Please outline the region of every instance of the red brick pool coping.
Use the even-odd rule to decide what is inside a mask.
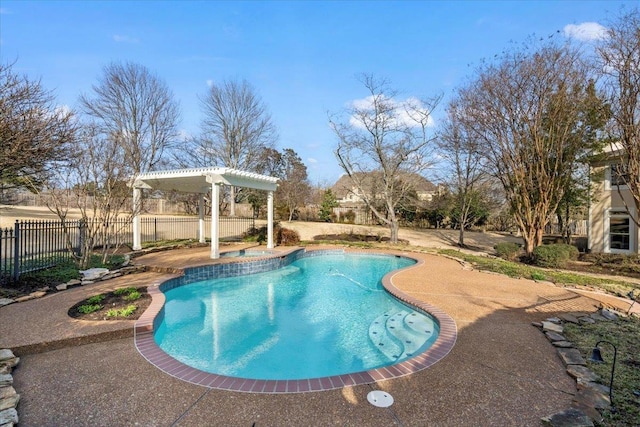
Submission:
[[[413,257],[406,252],[401,255],[417,260],[415,265],[388,273],[383,279],[382,283],[386,290],[401,301],[427,312],[437,320],[440,328],[439,334],[433,345],[420,354],[396,364],[365,371],[327,377],[298,380],[260,380],[239,378],[205,372],[182,363],[165,352],[155,343],[153,325],[165,302],[164,294],[159,289],[161,282],[152,283],[148,288],[148,292],[152,297],[152,303],[134,325],[135,345],[141,355],[156,367],[169,375],[187,382],[215,389],[253,393],[297,393],[329,390],[351,386],[374,383],[378,381],[401,377],[426,369],[445,357],[452,350],[457,338],[457,328],[454,320],[439,308],[409,296],[394,286],[392,280],[395,275],[412,268],[421,268],[425,261]],[[371,254],[369,251],[348,251]]]

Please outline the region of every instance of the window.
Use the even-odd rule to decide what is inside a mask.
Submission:
[[[629,178],[628,167],[627,165],[619,163],[615,163],[610,165],[610,184],[611,188],[618,186],[626,186]]]
[[[610,211],[609,222],[609,249],[613,252],[626,252],[631,250],[631,240],[632,236],[631,229],[631,220],[627,212],[623,210],[616,210],[614,211]]]

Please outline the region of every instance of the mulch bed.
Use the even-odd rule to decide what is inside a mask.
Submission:
[[[103,307],[101,309],[91,313],[83,313],[79,311],[79,307],[89,304],[88,299],[79,302],[69,309],[68,314],[70,317],[82,320],[98,321],[109,320],[136,320],[141,316],[150,304],[152,299],[147,292],[146,287],[140,287],[135,289],[141,294],[140,298],[133,301],[129,301],[125,299],[126,294],[117,296],[114,292],[102,293],[106,297],[98,303]],[[137,308],[129,317],[106,317],[107,311],[113,309],[122,309],[134,304]]]

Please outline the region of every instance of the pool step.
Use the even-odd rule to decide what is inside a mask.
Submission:
[[[426,319],[415,312],[404,310],[385,313],[377,318],[370,324],[369,331],[369,336],[372,343],[391,361],[393,361],[413,356],[434,333],[434,325]]]
[[[397,360],[403,352],[403,348],[400,344],[388,331],[386,325],[389,318],[393,314],[389,313],[385,313],[382,315],[377,317],[369,326],[369,337],[374,346],[391,361]]]

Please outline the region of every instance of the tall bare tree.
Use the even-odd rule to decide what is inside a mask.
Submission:
[[[204,116],[201,124],[202,136],[195,144],[195,151],[219,165],[241,170],[255,171],[265,149],[272,148],[277,138],[276,128],[266,106],[254,88],[246,81],[226,80],[219,84],[213,84],[205,96],[200,99]],[[232,186],[230,190],[231,215],[235,214],[236,191]]]
[[[276,193],[276,201],[287,209],[288,217],[288,221],[292,220],[297,209],[305,204],[310,197],[311,187],[308,181],[307,171],[306,167],[298,155],[293,149],[288,148],[283,151],[281,156],[282,164],[279,187]]]
[[[68,247],[81,268],[86,268],[96,247],[100,247],[103,263],[107,260],[108,256],[122,244],[123,228],[132,215],[129,202],[130,198],[130,190],[126,184],[130,177],[125,158],[126,154],[122,149],[117,138],[106,138],[97,124],[87,123],[82,126],[77,139],[70,147],[70,152],[68,160],[58,164],[58,175],[47,182],[47,189],[50,196],[48,208],[59,217],[66,232]],[[74,251],[71,243],[68,213],[71,207],[79,209],[81,216],[83,238],[79,254]]]
[[[12,70],[13,64],[0,64],[0,189],[9,189],[19,187],[25,187],[31,190],[38,190],[48,174],[52,162],[63,159],[68,151],[66,146],[74,140],[76,129],[73,113],[69,110],[56,106],[53,94],[45,89],[40,82],[18,74]]]
[[[129,62],[127,63],[112,63],[104,67],[97,85],[92,86],[92,95],[81,95],[80,100],[81,109],[98,125],[103,138],[115,141],[124,154],[125,165],[132,174],[139,174],[153,169],[162,162],[165,151],[175,144],[178,137],[178,126],[180,115],[180,109],[171,91],[163,80],[149,71],[145,66]]]
[[[418,177],[432,164],[429,151],[433,139],[429,131],[431,113],[440,99],[421,100],[410,98],[404,102],[396,101],[397,92],[391,89],[388,81],[369,74],[362,74],[359,79],[369,93],[364,101],[354,103],[352,107],[346,111],[346,117],[330,118],[330,124],[338,139],[338,145],[335,154],[340,165],[353,182],[359,196],[379,220],[390,228],[390,242],[397,243],[398,239],[399,219],[395,212],[399,202],[412,192],[416,187],[412,177]],[[375,194],[371,192],[370,182],[373,173],[380,177]]]
[[[448,104],[447,119],[444,123],[438,135],[438,152],[447,164],[445,169],[449,178],[445,180],[450,183],[453,190],[453,201],[457,213],[456,223],[459,227],[458,240],[458,246],[465,247],[464,238],[465,229],[474,224],[477,219],[473,214],[472,208],[478,204],[478,200],[481,196],[479,189],[488,178],[484,160],[481,154],[481,146],[474,135],[470,135],[461,117],[462,114],[455,99]]]
[[[558,45],[552,40],[538,46],[537,42],[527,44],[523,48],[506,51],[493,63],[486,62],[479,67],[475,79],[460,91],[460,108],[465,127],[481,145],[481,150],[496,177],[501,181],[508,202],[524,241],[526,254],[531,255],[535,247],[541,244],[545,225],[556,209],[566,187],[570,185],[575,162],[579,154],[590,148],[589,133],[591,128],[586,119],[587,88],[589,84],[589,69],[582,59],[579,51],[567,45]]]
[[[619,156],[618,162],[625,167],[616,169],[620,172],[617,181],[626,184],[632,196],[636,209],[640,212],[640,10],[636,8],[620,15],[615,22],[611,23],[606,33],[606,37],[598,44],[599,63],[607,98],[611,105],[612,120],[610,129],[611,133],[610,139],[614,145],[613,152]],[[630,215],[634,222],[640,226],[640,221],[637,216]],[[626,203],[624,196],[622,200]]]

